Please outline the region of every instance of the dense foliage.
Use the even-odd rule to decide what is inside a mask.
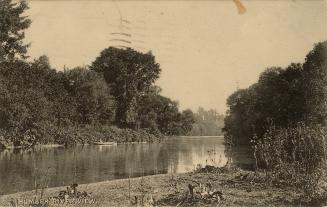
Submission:
[[[232,94],[227,100],[228,110],[225,120],[225,128],[226,136],[233,139],[234,144],[250,144],[252,136],[262,137],[272,122],[276,127],[284,128],[289,127],[295,127],[300,121],[309,126],[316,125],[326,125],[327,115],[327,57],[327,42],[317,44],[311,52],[307,56],[304,64],[294,63],[285,68],[274,67],[266,69],[260,76],[258,82],[245,89],[241,89]]]
[[[256,169],[262,168],[265,169],[267,181],[268,181],[275,185],[290,186],[294,186],[300,190],[301,190],[303,195],[301,199],[305,205],[314,206],[319,206],[327,201],[327,176],[326,172],[327,166],[326,152],[327,146],[326,141],[327,131],[326,127],[316,126],[307,126],[300,122],[297,127],[277,128],[271,125],[261,139],[254,139],[254,155],[256,162]]]
[[[138,52],[130,48],[125,49],[121,49],[110,47],[101,52],[100,56],[96,58],[91,67],[92,70],[102,73],[106,81],[111,88],[111,94],[116,98],[117,102],[116,123],[121,127],[135,127],[137,120],[137,106],[140,98],[159,76],[160,70],[159,64],[155,62],[155,59],[151,52],[144,54]]]
[[[262,138],[255,141],[254,146],[255,151],[254,154],[257,161],[263,161],[264,168],[272,171],[279,168],[283,165],[293,165],[297,173],[289,171],[288,178],[301,179],[295,176],[298,173],[309,174],[314,172],[317,168],[326,163],[322,162],[326,160],[326,147],[325,138],[327,134],[326,128],[316,127],[310,127],[306,126],[302,123],[295,127],[291,128],[279,129],[274,126],[270,126],[269,128]]]
[[[178,109],[178,103],[175,101],[170,100],[170,99],[159,94],[161,89],[157,87],[152,87],[148,93],[142,97],[139,106],[139,119],[142,128],[147,128],[154,132],[157,131],[166,135],[187,135],[192,128],[192,125],[194,122],[193,112],[189,110],[185,110],[180,113]]]
[[[225,140],[234,147],[241,145],[251,145],[256,163],[256,169],[264,169],[267,174],[268,180],[277,185],[293,185],[302,190],[308,205],[319,205],[327,201],[326,151],[327,147],[326,142],[327,132],[326,128],[327,112],[327,41],[315,45],[314,49],[307,55],[304,64],[292,64],[284,69],[276,67],[269,68],[260,75],[258,82],[245,89],[238,90],[228,98],[227,103],[229,109],[225,121]]]
[[[108,89],[106,84],[103,79],[94,72],[85,69],[77,68],[72,70],[61,72],[57,72],[50,68],[46,57],[43,56],[31,63],[27,63],[22,61],[8,62],[1,63],[0,68],[0,75],[2,78],[2,84],[0,98],[0,129],[5,137],[16,145],[33,145],[37,143],[58,142],[54,139],[61,129],[74,126],[82,126],[88,124],[105,124],[109,123],[113,116],[113,110],[110,106],[115,103],[112,98],[108,95]]]
[[[58,71],[52,68],[47,56],[42,56],[30,62],[26,61],[27,45],[23,45],[24,31],[30,24],[30,20],[22,15],[28,7],[25,1],[15,3],[11,0],[5,0],[0,2],[0,99],[0,145],[22,145],[27,147],[42,143],[58,143],[68,145],[79,143],[88,143],[98,140],[108,140],[120,142],[141,141],[154,141],[163,135],[181,135],[186,134],[191,130],[193,121],[193,114],[190,110],[179,112],[177,103],[159,94],[159,89],[153,85],[160,73],[160,68],[151,52],[143,54],[130,48],[120,49],[110,47],[102,51],[90,67],[79,67]]]
[[[18,1],[14,2],[11,0],[1,0],[0,3],[0,61],[5,60],[12,60],[18,57],[23,57],[24,59],[27,52],[27,45],[23,44],[24,34],[24,30],[28,28],[31,22],[27,17],[23,16],[23,12],[28,8],[26,1]]]

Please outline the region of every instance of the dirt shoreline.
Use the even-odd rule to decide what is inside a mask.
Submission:
[[[92,183],[78,185],[78,191],[85,191],[92,194],[96,199],[98,201],[100,201],[96,198],[101,198],[108,197],[104,194],[113,195],[118,195],[126,191],[121,188],[127,187],[131,181],[133,188],[142,178],[138,177],[136,178],[130,178],[111,180]],[[35,190],[30,190],[32,191],[27,191],[14,193],[10,194],[0,195],[0,207],[4,207],[11,206],[10,201],[15,200],[22,200],[26,199],[27,200],[35,198]],[[53,187],[45,189],[43,198],[47,198],[52,197],[58,195],[60,191],[65,190],[67,186],[62,186],[58,187]],[[162,184],[159,182],[167,179],[168,174],[160,174],[158,175],[144,176],[143,179],[147,182],[150,181],[151,183],[156,182]],[[109,197],[108,199],[104,199],[105,203],[103,203],[103,206],[107,206],[104,204],[111,200]],[[40,190],[38,190],[38,194],[37,198],[39,198]]]
[[[216,202],[215,206],[298,206],[301,193],[294,188],[282,187],[275,187],[268,185],[263,182],[257,182],[251,177],[254,173],[246,171],[238,171],[240,172],[216,173],[195,173],[173,174],[165,174],[126,179],[113,180],[87,184],[83,184],[77,187],[79,192],[85,191],[91,194],[92,202],[87,204],[73,203],[57,203],[49,202],[49,206],[99,206],[103,207],[110,206],[130,206],[130,202],[135,204],[137,199],[143,196],[145,203],[151,199],[152,205],[147,204],[147,206],[212,206],[212,204],[199,200],[189,198],[188,187],[189,183],[197,187],[200,184],[211,183],[213,188],[222,192],[222,199]],[[35,196],[35,191],[22,192],[0,196],[0,207],[12,206],[10,201],[20,202],[21,206],[31,206],[22,204],[23,200],[32,200]],[[64,186],[45,189],[43,199],[47,199],[51,197],[58,196],[59,192],[67,188]],[[242,175],[247,175],[247,179],[242,181]]]

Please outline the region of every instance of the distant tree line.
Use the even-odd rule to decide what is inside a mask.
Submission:
[[[156,137],[167,135],[185,135],[191,130],[194,119],[193,114],[189,109],[179,113],[178,103],[160,94],[160,88],[153,84],[159,77],[161,69],[154,56],[151,52],[141,53],[130,48],[122,49],[110,47],[102,51],[101,53],[89,67],[78,67],[71,69],[64,68],[61,72],[51,67],[47,56],[42,56],[32,61],[27,61],[27,49],[29,45],[24,44],[24,30],[28,28],[31,22],[28,18],[24,16],[24,11],[29,8],[25,1],[15,2],[11,0],[2,0],[0,4],[0,136],[0,143],[7,144],[30,146],[40,143],[59,143],[70,144],[78,142],[86,142],[100,138],[107,139],[121,136],[121,140],[115,141],[139,141],[145,137],[150,141]]]
[[[189,133],[189,135],[196,136],[216,136],[223,135],[222,129],[224,126],[224,115],[220,114],[215,110],[212,109],[208,110],[203,109],[205,108],[199,107],[198,111],[194,114],[195,119],[195,123],[193,124],[192,129]]]

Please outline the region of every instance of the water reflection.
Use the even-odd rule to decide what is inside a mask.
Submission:
[[[239,167],[243,169],[250,170],[254,170],[255,166],[255,161],[253,155],[253,150],[251,147],[251,146],[242,145],[240,146],[234,146],[230,148],[228,147],[225,148],[225,155],[230,162]]]
[[[41,182],[36,178],[48,178],[49,187],[67,185],[73,182],[82,183],[89,183],[115,179],[145,175],[159,174],[172,172],[179,173],[191,171],[195,168],[197,164],[215,164],[222,167],[227,161],[224,151],[225,151],[224,142],[222,137],[208,138],[184,138],[170,138],[161,143],[144,144],[127,144],[115,146],[78,146],[70,149],[60,148],[46,148],[28,151],[14,150],[7,150],[0,152],[0,194],[5,194],[34,189],[35,183]],[[241,154],[233,159],[240,163],[243,163]]]

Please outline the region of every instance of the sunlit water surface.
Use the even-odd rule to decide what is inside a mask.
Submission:
[[[207,164],[219,166],[223,166],[227,161],[223,137],[177,137],[175,138],[169,138],[160,143],[123,144],[115,146],[96,146],[90,145],[71,148],[44,148],[27,152],[19,150],[6,150],[0,152],[0,194],[6,194],[34,189],[35,183],[48,183],[49,187],[69,185],[74,182],[81,184],[131,177],[146,175],[189,172],[195,169],[199,163],[202,167]],[[247,166],[252,164],[252,160],[248,157],[248,152],[241,149],[233,154],[234,162],[241,166]]]

